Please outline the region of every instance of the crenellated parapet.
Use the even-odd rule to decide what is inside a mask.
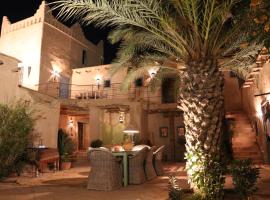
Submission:
[[[87,47],[90,47],[90,51],[93,48],[97,48],[97,47],[87,40],[84,35],[83,31],[80,25],[77,23],[70,27],[68,27],[56,19],[52,14],[49,7],[46,3],[47,2],[43,1],[36,12],[33,16],[17,22],[15,23],[11,23],[8,18],[8,17],[4,16],[3,18],[1,32],[1,36],[18,30],[23,29],[28,27],[39,23],[43,23],[49,25],[65,34],[69,37],[81,43]]]
[[[45,1],[43,1],[39,8],[33,16],[17,22],[15,23],[10,23],[10,22],[7,16],[4,16],[3,19],[2,23],[1,34],[2,36],[11,32],[17,31],[17,30],[21,29],[26,28],[33,25],[38,23],[42,23],[44,20],[45,14],[48,9],[48,8],[45,3]]]

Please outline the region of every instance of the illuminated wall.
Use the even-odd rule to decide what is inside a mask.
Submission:
[[[270,101],[270,95],[263,95],[256,97],[254,96],[256,95],[270,92],[270,63],[266,63],[252,86],[248,88],[243,88],[242,91],[242,103],[244,111],[246,112],[253,123],[257,122],[258,132],[257,140],[259,143],[259,147],[260,145],[261,150],[264,154],[265,161],[270,161],[270,153],[268,149],[269,149],[270,145],[267,141],[266,133],[264,129],[264,116],[263,116],[261,107],[264,102],[269,101]]]
[[[43,1],[39,8],[33,16],[15,23],[10,23],[7,17],[3,17],[3,21],[1,30],[0,47],[0,52],[1,52],[14,57],[22,61],[21,67],[23,67],[23,78],[22,82],[23,86],[36,90],[40,89],[38,85],[41,84],[46,84],[48,81],[52,81],[52,74],[53,70],[68,78],[71,76],[71,69],[80,66],[90,66],[102,64],[103,48],[103,44],[102,40],[98,45],[91,44],[85,37],[82,30],[78,24],[76,24],[69,28],[54,18],[50,11],[48,6],[45,5],[45,1]],[[61,81],[58,76],[56,81]]]
[[[11,24],[7,17],[3,17],[1,32],[0,45],[0,52],[1,52],[14,57],[22,61],[23,73],[23,78],[22,82],[24,86],[33,89],[37,89],[36,85],[39,83],[40,67],[41,45],[42,33],[43,25],[42,20],[43,22],[43,13],[41,7],[33,16],[18,22]]]
[[[11,103],[17,100],[21,100],[31,105],[31,109],[35,110],[35,116],[37,119],[35,129],[35,134],[36,132],[38,137],[35,138],[35,144],[38,145],[41,140],[44,145],[47,147],[57,148],[57,137],[58,123],[60,112],[60,102],[54,98],[44,95],[32,90],[22,87],[18,87],[18,84],[20,75],[20,71],[17,70],[18,63],[19,61],[9,56],[4,55],[0,53],[0,60],[4,62],[0,67],[0,84],[1,88],[0,99],[0,103],[6,104]]]
[[[121,90],[122,84],[127,74],[126,68],[120,70],[112,76],[110,71],[113,66],[111,65],[99,65],[101,66],[96,66],[73,69],[72,71],[71,84],[71,96],[73,98],[81,92],[87,93],[92,91],[103,90],[106,95],[110,98],[115,98],[128,99],[132,101],[136,101],[142,98],[146,99],[152,102],[161,103],[161,87],[157,86],[157,88],[153,92],[145,87],[140,87],[136,88],[134,84],[131,84],[131,87],[127,90]],[[147,86],[150,78],[148,72],[143,78],[143,86]],[[111,86],[107,88],[103,88],[105,80],[110,80]],[[97,87],[99,84],[99,88]],[[135,95],[137,98],[136,100]]]

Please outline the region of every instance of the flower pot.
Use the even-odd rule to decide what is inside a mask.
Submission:
[[[61,162],[61,170],[66,170],[71,168],[71,162]]]

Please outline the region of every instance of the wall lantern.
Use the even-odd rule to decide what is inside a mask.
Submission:
[[[73,122],[72,116],[69,120],[68,125],[68,127],[72,129],[74,125],[74,120]]]
[[[101,75],[96,75],[95,78],[96,84],[99,85],[101,81],[102,78]]]
[[[59,79],[60,75],[60,72],[57,70],[53,69],[51,72],[52,75],[51,76],[53,79],[53,81],[56,81],[58,77]]]
[[[159,69],[159,67],[152,67],[152,68],[148,70],[148,72],[150,76],[151,79],[154,78],[157,73],[157,72]]]
[[[124,122],[125,117],[124,116],[124,112],[120,112],[119,118],[119,122],[122,123]]]

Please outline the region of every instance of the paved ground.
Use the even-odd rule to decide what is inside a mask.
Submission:
[[[66,171],[62,171],[55,173],[46,173],[38,178],[34,178],[25,176],[18,178],[9,178],[4,183],[0,183],[0,200],[64,200],[138,200],[163,200],[168,199],[167,192],[168,178],[167,176],[159,177],[153,180],[140,185],[131,185],[116,191],[106,192],[94,191],[86,189],[87,176],[90,168],[88,164],[83,165]],[[263,166],[261,172],[263,178],[259,180],[258,185],[260,189],[254,199],[257,200],[266,199],[270,199],[270,166]],[[178,179],[182,188],[188,188],[186,177],[186,173],[184,171],[184,163],[174,164],[166,164],[166,175],[176,173]],[[231,187],[231,182],[228,177],[226,185],[227,188]]]

